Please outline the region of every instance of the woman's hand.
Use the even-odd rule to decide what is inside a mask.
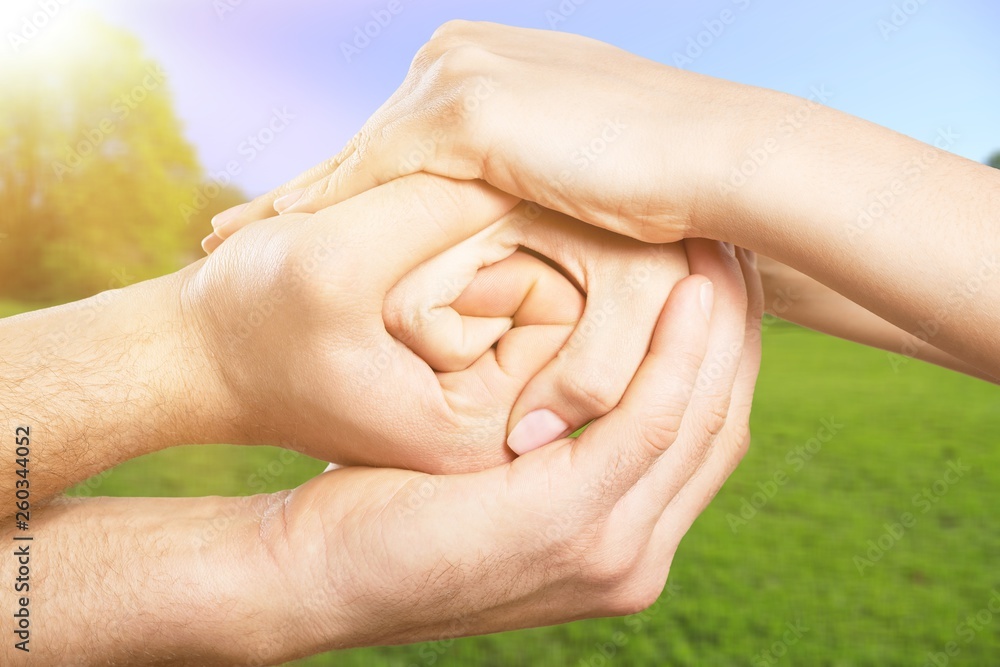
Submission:
[[[444,25],[418,54],[403,85],[338,156],[243,208],[218,215],[210,246],[239,226],[241,219],[258,219],[271,211],[313,211],[401,175],[421,171],[459,178],[482,178],[503,190],[613,231],[656,243],[698,236],[734,243],[790,266],[986,376],[1000,377],[1000,310],[990,305],[1000,302],[1000,237],[995,202],[1000,194],[1000,172],[947,152],[958,138],[950,127],[926,128],[930,145],[826,107],[822,95],[809,100],[673,69],[579,36],[481,23],[453,22]]]
[[[272,206],[283,212],[313,212],[403,175],[421,171],[462,179],[483,179],[502,190],[604,228],[648,241],[671,242],[688,236],[706,193],[717,194],[705,184],[719,182],[740,150],[741,122],[747,121],[746,87],[667,67],[594,40],[565,33],[517,28],[495,24],[452,21],[441,27],[415,57],[406,80],[339,155],[237,211],[224,213],[214,220],[217,238],[226,238],[244,222],[274,214]]]

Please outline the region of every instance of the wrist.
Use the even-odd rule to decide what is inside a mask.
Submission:
[[[705,84],[698,108],[712,110],[696,120],[700,128],[696,135],[709,146],[702,149],[703,159],[687,238],[704,238],[732,243],[764,253],[768,252],[767,244],[784,218],[783,213],[792,206],[788,199],[798,195],[787,188],[783,180],[800,158],[797,147],[802,138],[800,131],[810,117],[814,119],[826,109],[821,103],[766,89],[701,76]]]
[[[113,304],[107,309],[105,326],[106,344],[100,346],[101,358],[94,363],[100,363],[109,377],[118,379],[119,385],[102,395],[102,402],[113,414],[111,418],[120,432],[131,434],[131,455],[139,455],[182,444],[203,444],[228,442],[231,435],[226,407],[230,402],[227,389],[221,378],[214,359],[198,334],[198,327],[184,307],[183,298],[187,269],[180,272],[134,285],[110,296],[98,295],[95,299],[105,298]]]
[[[33,438],[50,446],[35,453],[32,485],[41,498],[58,492],[72,484],[133,457],[174,445],[215,440],[210,416],[221,395],[204,358],[204,352],[188,334],[179,307],[179,279],[174,275],[121,289],[108,291],[78,302],[10,318],[0,323],[0,385],[3,395],[5,432],[13,433],[15,426],[30,426]]]

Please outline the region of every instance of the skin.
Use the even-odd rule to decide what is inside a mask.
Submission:
[[[445,276],[455,265],[447,250],[507,219],[517,200],[483,185],[416,175],[315,215],[251,226],[222,251],[178,273],[72,304],[0,321],[0,391],[4,397],[3,432],[30,425],[30,533],[15,531],[9,514],[0,539],[32,535],[30,604],[35,631],[29,655],[3,643],[3,664],[271,664],[333,648],[434,639],[637,611],[657,599],[682,536],[746,451],[752,391],[759,363],[760,282],[750,257],[718,243],[694,242],[683,248],[694,275],[679,281],[658,316],[644,360],[624,400],[577,440],[564,440],[481,471],[439,476],[399,467],[416,460],[424,469],[469,466],[476,457],[496,459],[509,410],[525,384],[565,343],[584,306],[579,290],[546,262],[511,245],[509,254],[479,271],[453,303],[425,287],[467,281],[468,275]],[[245,498],[163,499],[57,498],[68,485],[130,457],[178,444],[219,441],[284,444],[340,461],[377,460],[397,467],[352,466],[330,471],[292,491]],[[470,350],[454,341],[478,321],[509,320],[498,340],[485,336],[478,358],[464,370],[437,372],[385,330],[384,303],[419,304],[397,334],[428,351],[438,339],[443,362]],[[384,368],[393,390],[382,397],[379,377],[367,391],[356,390],[366,368]],[[421,327],[425,313],[450,307],[452,325]],[[0,559],[0,575],[13,581],[18,562]],[[15,441],[0,441],[2,455],[15,460]],[[15,475],[1,492],[13,496]]]
[[[505,438],[520,454],[572,431],[566,422],[546,437],[526,444],[507,437],[511,421],[520,417],[509,409],[530,379],[545,371],[554,382],[577,383],[583,395],[602,370],[634,373],[645,355],[663,302],[676,283],[690,273],[682,245],[655,246],[577,224],[564,216],[529,206],[480,182],[451,180],[417,173],[355,197],[323,213],[284,216],[249,226],[214,253],[188,291],[195,313],[203,315],[205,340],[214,357],[233,360],[219,366],[227,384],[251,414],[274,414],[273,430],[254,436],[248,444],[272,441],[341,464],[391,465],[432,472],[473,471],[510,460],[515,450],[505,449]],[[547,347],[538,364],[525,365],[510,383],[491,360],[453,350],[446,358],[428,353],[402,331],[450,326],[458,320],[438,311],[479,269],[514,252],[523,245],[559,263],[588,296],[588,306],[566,346]],[[399,307],[389,292],[419,256],[441,253],[461,242],[468,243],[443,256],[448,282],[421,283],[417,292],[429,294],[429,313]],[[592,345],[595,339],[607,343],[606,359],[580,376],[567,376],[555,353],[566,347]],[[310,275],[294,282],[305,289],[274,289],[268,267],[281,265],[259,249],[294,248],[295,265],[282,261],[293,276]],[[369,390],[359,395],[354,386],[332,381],[316,371],[315,359],[330,355],[341,360]],[[444,233],[414,240],[415,247],[400,247],[398,229],[416,225],[424,209],[437,214],[422,224],[440,227]],[[353,413],[376,415],[389,402],[405,401],[402,412],[436,417],[410,424],[389,416],[358,421]],[[228,323],[262,306],[276,315],[234,339]],[[270,377],[287,377],[302,393],[289,393],[277,382],[256,395],[247,391],[261,372]],[[347,219],[366,219],[368,210],[387,205],[377,218],[395,223],[369,229],[339,228]],[[608,340],[607,314],[629,324],[629,337]],[[616,405],[597,393],[580,410],[605,414]],[[385,247],[385,274],[374,276],[368,247]],[[634,293],[633,303],[608,312],[605,306],[623,287]],[[295,347],[281,343],[290,335],[285,322],[299,317],[309,315],[295,333]],[[453,407],[461,403],[490,411],[476,416],[474,425]],[[471,340],[483,335],[482,319],[473,333],[468,317],[462,321],[464,339]],[[316,225],[338,227],[336,243],[324,243]],[[376,336],[351,336],[357,320]],[[334,449],[325,444],[332,429],[343,444]],[[263,348],[270,350],[263,369],[255,365]],[[465,371],[456,377],[431,371]],[[504,386],[509,393],[486,400]],[[433,369],[414,350],[432,359]],[[376,381],[389,373],[393,383]],[[600,276],[600,288],[593,288],[594,276]],[[629,285],[641,279],[643,290]]]
[[[860,318],[856,326],[796,309],[785,315],[832,333],[937,363],[993,381],[1000,375],[1000,311],[990,305],[1000,302],[1000,239],[995,201],[1000,193],[1000,172],[818,104],[784,94],[711,78],[649,61],[597,41],[565,33],[456,21],[443,25],[416,55],[406,80],[341,153],[271,193],[219,216],[207,245],[211,249],[247,222],[274,214],[315,210],[406,174],[422,171],[462,179],[483,179],[499,189],[602,228],[656,244],[701,236],[743,246],[788,268],[770,273],[789,282],[770,286],[773,293],[809,280],[825,288],[811,293],[843,295],[846,312]],[[529,384],[514,409],[515,416],[548,409],[575,426],[583,419],[579,405],[614,405],[631,376],[627,368],[586,386],[559,385],[544,371]],[[595,340],[558,356],[559,376],[582,377],[606,354],[606,340]],[[623,317],[606,329],[608,339],[626,340],[629,325]]]

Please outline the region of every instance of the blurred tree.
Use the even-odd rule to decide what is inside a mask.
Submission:
[[[210,215],[244,198],[238,191],[203,182],[203,172],[192,147],[184,138],[173,110],[164,72],[143,54],[139,42],[123,31],[93,19],[74,23],[69,34],[45,34],[11,65],[0,68],[0,86],[5,98],[0,110],[0,255],[0,296],[31,301],[50,301],[77,298],[175,270],[201,254],[196,242],[207,232]]]
[[[1000,169],[1000,151],[996,152],[993,155],[987,162],[988,165],[995,168]]]

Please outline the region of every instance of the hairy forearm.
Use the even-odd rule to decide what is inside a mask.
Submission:
[[[16,456],[15,430],[22,426],[31,428],[29,467],[32,496],[37,501],[129,458],[177,444],[196,443],[211,437],[209,416],[218,395],[217,387],[207,386],[213,377],[198,341],[185,332],[178,291],[182,281],[175,275],[104,293],[76,303],[0,320],[0,454],[5,466],[12,466]],[[14,476],[0,480],[0,494],[7,498]]]
[[[0,534],[5,550],[26,549],[27,574],[19,591],[5,585],[8,611],[20,608],[19,598],[27,598],[27,652],[15,647],[26,635],[16,638],[6,630],[0,656],[3,665],[67,664],[86,665],[185,664],[198,665],[267,664],[281,652],[285,628],[277,601],[284,595],[277,568],[269,561],[259,536],[260,516],[271,500],[267,495],[247,498],[145,499],[128,498],[60,499],[37,513],[32,525],[32,540],[15,542],[6,530]],[[21,566],[13,556],[0,559],[3,581],[13,583]]]
[[[1000,311],[993,306],[1000,302],[1000,217],[994,204],[1000,194],[1000,172],[837,111],[769,91],[758,91],[745,123],[750,141],[746,159],[753,150],[760,165],[750,177],[724,180],[726,214],[714,236],[748,247],[805,273],[895,325],[931,342],[933,346],[993,375],[1000,375]],[[948,128],[944,128],[938,145],[948,147]]]

